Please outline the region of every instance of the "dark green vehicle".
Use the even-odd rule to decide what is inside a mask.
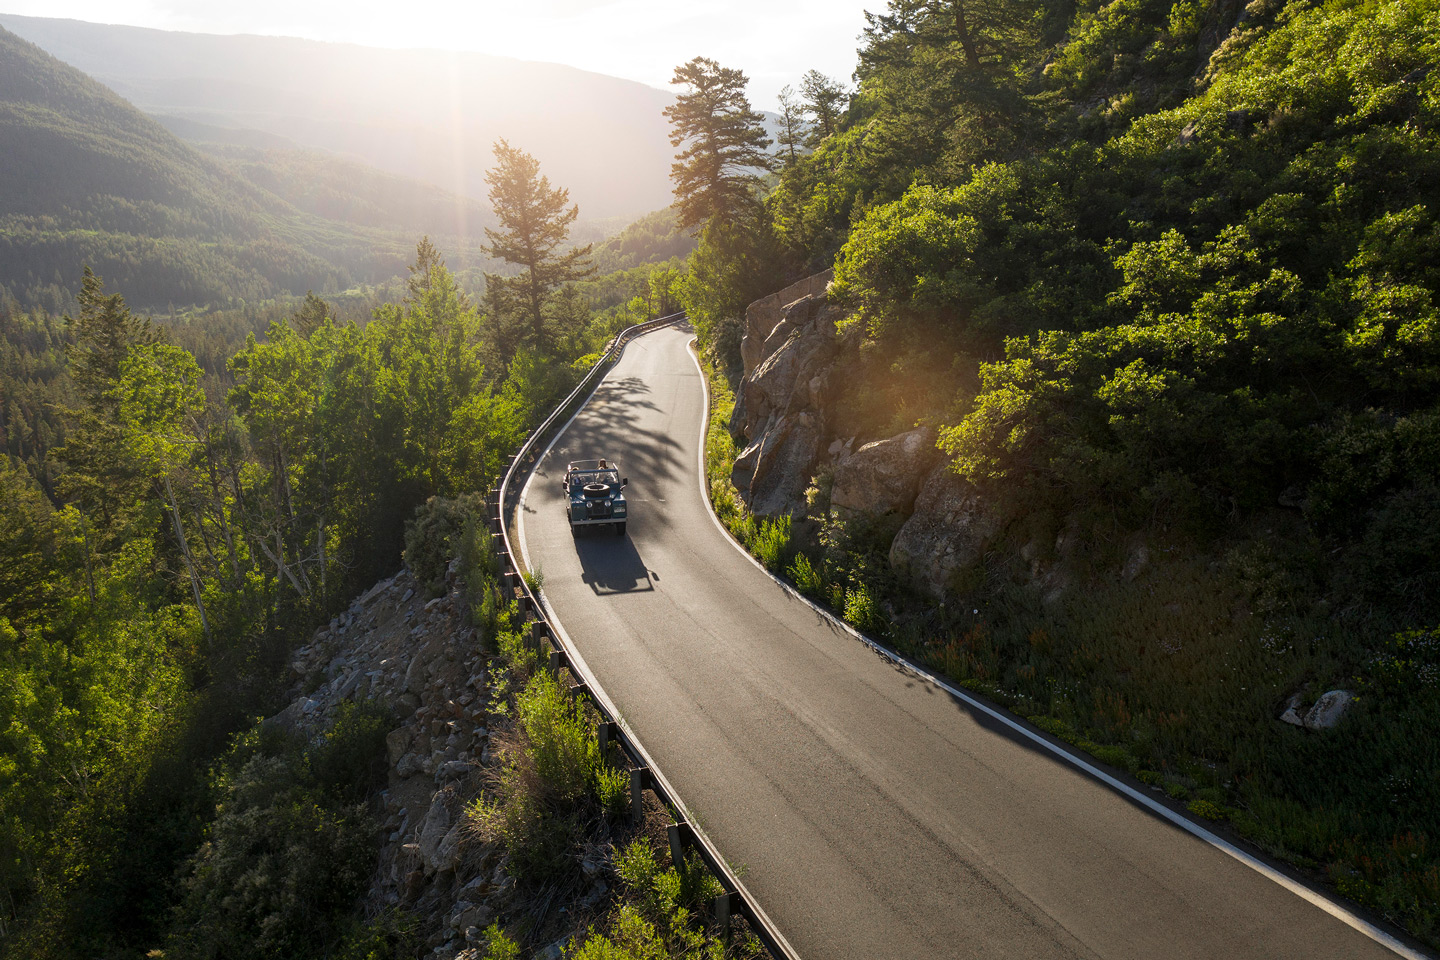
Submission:
[[[622,477],[613,463],[600,459],[569,462],[562,484],[567,496],[567,512],[573,534],[577,534],[581,527],[610,524],[618,535],[625,535],[628,516],[628,506],[622,491],[629,481]]]

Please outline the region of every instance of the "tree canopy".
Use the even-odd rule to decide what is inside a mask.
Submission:
[[[712,59],[698,57],[677,68],[670,83],[686,88],[664,112],[671,124],[671,144],[681,150],[671,168],[680,228],[696,228],[717,219],[733,221],[754,205],[760,172],[770,169],[772,160],[766,149],[772,144],[763,127],[763,117],[752,109],[745,91],[748,81],[741,70],[722,67]]]

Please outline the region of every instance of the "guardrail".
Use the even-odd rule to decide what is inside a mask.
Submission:
[[[589,698],[603,718],[597,733],[603,751],[613,745],[625,760],[630,779],[631,816],[637,820],[643,815],[644,790],[650,790],[668,810],[684,814],[685,808],[635,736],[619,721],[618,714],[562,631],[555,629],[540,597],[536,596],[524,579],[510,532],[522,484],[546,449],[541,444],[565,418],[585,403],[631,339],[684,320],[684,314],[676,314],[630,327],[615,337],[592,369],[525,442],[508,464],[503,480],[487,495],[487,508],[498,548],[503,596],[519,600],[528,643],[547,654],[548,669],[558,677],[566,670],[578,681],[571,689],[572,694]],[[685,818],[668,825],[669,852],[678,869],[689,851],[697,853],[725,891],[716,897],[711,907],[715,921],[728,934],[731,916],[741,916],[775,960],[799,960],[797,955],[750,895],[708,838]]]

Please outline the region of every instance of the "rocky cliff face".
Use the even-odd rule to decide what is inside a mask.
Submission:
[[[826,303],[822,295],[805,295],[779,308],[776,324],[765,329],[773,314],[766,300],[752,306],[747,315],[747,332],[741,343],[747,372],[739,391],[731,422],[732,433],[745,439],[732,471],[732,481],[755,513],[766,515],[794,512],[804,505],[803,493],[811,480],[829,430],[824,414],[829,372],[841,347],[834,324],[840,312]]]
[[[750,305],[741,346],[744,374],[729,428],[742,445],[732,471],[732,481],[752,512],[764,516],[804,514],[806,490],[820,473],[832,475],[830,505],[842,516],[892,514],[905,518],[890,548],[890,565],[920,588],[940,597],[963,568],[976,562],[1002,528],[973,489],[952,473],[936,442],[936,430],[926,427],[866,443],[856,449],[854,431],[834,416],[832,383],[839,360],[860,347],[857,339],[838,334],[836,325],[845,313],[825,300],[828,271]]]
[[[396,725],[387,738],[389,772],[387,789],[382,793],[384,831],[365,911],[372,916],[387,907],[400,907],[422,920],[422,936],[435,957],[472,960],[485,925],[533,912],[534,905],[520,902],[506,870],[506,851],[481,841],[463,815],[467,802],[478,796],[485,776],[500,764],[498,741],[511,726],[507,714],[491,712],[492,678],[474,629],[467,625],[453,563],[447,594],[427,600],[408,571],[377,584],[301,648],[293,657],[294,700],[268,722],[316,736],[326,729],[345,700],[373,701],[391,711]],[[583,865],[578,902],[554,905],[582,916],[607,896],[604,875],[611,851],[596,851]]]

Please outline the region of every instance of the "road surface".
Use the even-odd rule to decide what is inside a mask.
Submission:
[[[729,542],[711,519],[701,493],[698,456],[705,399],[699,371],[686,350],[691,334],[673,327],[637,339],[535,470],[522,502],[520,533],[530,569],[542,571],[546,601],[594,674],[696,819],[797,952],[807,960],[902,958],[1102,958],[1238,960],[1356,960],[1396,956],[1380,944],[955,697],[884,660],[773,582]],[[566,522],[560,480],[569,459],[613,458],[630,481],[628,537],[595,527],[573,536]]]

